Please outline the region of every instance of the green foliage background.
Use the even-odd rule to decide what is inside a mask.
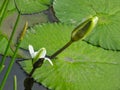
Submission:
[[[33,75],[33,77],[36,81],[53,90],[120,90],[120,76],[119,78],[120,72],[120,51],[119,53],[120,47],[120,24],[119,26],[120,18],[120,1],[118,0],[62,0],[17,0],[13,1],[13,0],[10,3],[5,16],[4,20],[12,14],[9,12],[18,12],[18,11],[27,16],[27,14],[32,14],[40,12],[49,9],[51,10],[51,6],[53,6],[54,14],[58,19],[60,23],[56,22],[52,23],[50,22],[46,23],[44,20],[42,24],[36,23],[29,27],[26,34],[20,48],[28,50],[28,45],[31,44],[36,49],[34,50],[39,50],[40,48],[45,47],[47,51],[47,55],[51,55],[57,50],[63,46],[64,44],[70,40],[71,33],[74,28],[79,24],[80,24],[82,20],[91,16],[99,16],[99,21],[96,27],[90,35],[82,41],[76,42],[74,43],[62,53],[57,56],[57,58],[53,59],[54,66],[52,66],[46,61],[41,68],[37,69]],[[8,42],[7,38],[3,34],[1,31],[0,38],[0,52],[2,55]],[[25,72],[29,73],[32,68],[32,60],[24,61],[19,63],[25,71]],[[13,50],[12,46],[8,53],[8,57],[12,55],[14,48]],[[27,58],[25,56],[25,52],[21,53],[17,53],[23,58]],[[30,24],[33,20],[29,21]],[[0,3],[4,2],[1,0]]]

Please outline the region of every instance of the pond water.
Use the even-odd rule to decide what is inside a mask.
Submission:
[[[26,77],[27,79],[27,74],[22,70],[18,63],[14,63],[14,64],[8,78],[4,88],[3,90],[13,90],[13,76],[16,75],[17,77],[17,82],[18,90],[24,90],[24,85],[23,84]],[[50,90],[41,85],[35,82],[32,88],[32,90]],[[3,78],[6,71],[8,65],[10,61],[10,60],[9,56],[6,60],[5,65],[6,66],[0,75],[0,84],[1,82],[1,81]],[[2,57],[3,56],[0,56],[0,62]]]

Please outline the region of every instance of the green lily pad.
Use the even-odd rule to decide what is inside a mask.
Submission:
[[[119,71],[120,65],[120,59],[119,61],[120,56],[120,52],[112,51],[105,50],[101,48],[95,47],[82,41],[79,41],[74,43],[62,53],[57,56],[57,58],[52,60],[54,65],[52,66],[48,63],[50,62],[45,62],[41,68],[37,69],[33,75],[34,79],[38,82],[42,84],[50,89],[55,90],[119,90],[120,88],[120,79],[119,74],[120,76],[120,69]],[[28,31],[22,43],[21,47],[26,48],[27,48],[29,44],[32,44],[35,49],[37,50],[44,46],[47,49],[48,53],[46,54],[50,55],[65,44],[69,40],[71,31],[73,30],[73,26],[71,25],[59,24],[53,23],[55,24],[50,24],[38,25],[28,30]],[[29,60],[21,62],[20,63],[24,70],[28,73],[31,71],[32,67],[32,60]]]
[[[89,17],[90,16],[97,16],[99,17],[99,21],[97,26],[93,31],[85,40],[86,41],[94,45],[97,45],[103,48],[108,49],[116,50],[120,50],[120,28],[119,30],[120,26],[119,24],[120,20],[120,1],[118,0],[88,0],[90,1],[84,0],[55,0],[53,5],[55,12],[56,15],[58,19],[62,22],[68,23],[72,23],[72,24],[76,25],[80,22],[85,18]]]
[[[8,5],[7,12],[8,12],[15,9],[15,7],[14,0],[10,0]],[[1,5],[0,3],[0,8],[1,10],[1,6],[3,5],[4,0],[0,0]]]
[[[50,55],[52,54],[67,42],[69,41],[71,37],[71,33],[74,27],[75,26],[70,25],[68,26],[64,24],[59,24],[61,23],[57,24],[57,23],[52,24],[48,23],[48,24],[37,25],[29,29],[28,29],[23,41],[22,40],[21,46],[22,48],[27,49],[28,49],[28,45],[30,44],[33,45],[33,46],[35,50],[39,50],[39,49],[44,47],[48,51],[47,54]],[[63,39],[67,36],[68,36],[67,39]],[[61,35],[57,37],[56,35]],[[67,30],[67,32],[64,31]],[[62,34],[59,34],[60,33]]]
[[[0,36],[0,54],[4,55],[4,53],[8,43],[8,41],[1,33]],[[7,53],[7,56],[12,56],[13,55],[13,51],[11,49],[10,47]]]
[[[8,12],[13,11],[17,10],[16,9],[15,5],[14,0],[10,0],[8,6]]]
[[[44,10],[48,9],[48,7],[51,3],[51,0],[15,0],[17,6],[19,10],[22,14],[29,14],[43,11]]]
[[[9,0],[9,2],[6,10],[3,18],[5,18],[11,14],[12,13],[16,11],[15,4],[14,5],[14,0]],[[0,4],[1,2],[0,7],[1,13],[0,14],[2,15],[5,8],[5,7],[2,9],[3,2],[7,0],[0,0]],[[1,15],[0,17],[1,19]]]

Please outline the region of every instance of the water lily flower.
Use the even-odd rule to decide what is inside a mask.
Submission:
[[[53,64],[52,61],[49,58],[45,57],[46,56],[46,49],[45,48],[41,48],[41,49],[35,52],[34,49],[32,45],[29,45],[29,51],[32,58],[33,59],[36,58],[35,61],[33,61],[34,64],[36,62],[36,60],[40,59],[40,58],[44,58],[44,61],[46,61],[46,60],[49,61],[49,63],[53,66]],[[36,57],[37,57],[37,58]]]

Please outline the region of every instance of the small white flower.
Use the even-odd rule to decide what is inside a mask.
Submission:
[[[45,57],[46,55],[46,49],[45,48],[41,48],[41,49],[35,52],[32,45],[29,45],[29,51],[32,58],[35,58],[38,53],[39,53],[39,55],[38,60],[40,58],[44,58],[45,62],[46,60],[50,62],[49,63],[53,66],[53,64],[51,60],[49,58]]]

